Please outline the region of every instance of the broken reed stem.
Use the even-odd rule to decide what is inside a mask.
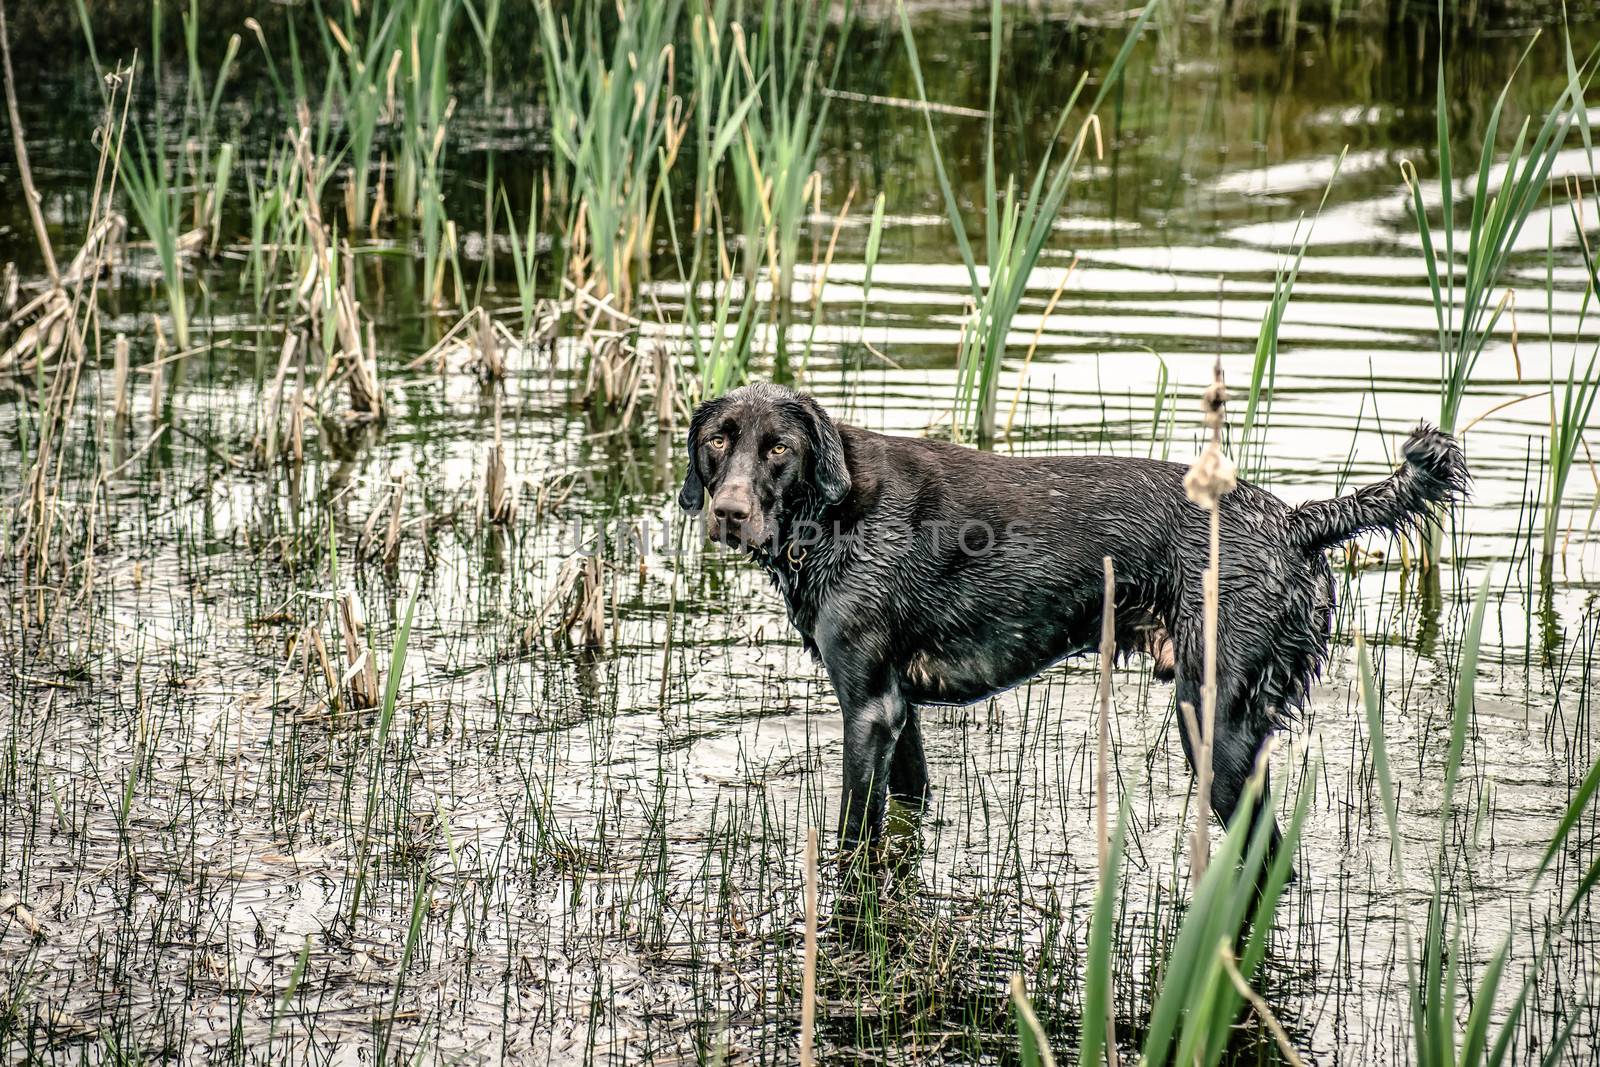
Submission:
[[[338,621],[346,652],[346,677],[352,705],[359,710],[379,707],[382,693],[373,656],[365,644],[366,621],[363,607],[357,593],[351,589],[338,594]]]
[[[34,185],[18,108],[5,14],[4,0],[0,0],[0,58],[3,62],[5,95],[15,155],[32,226],[53,288],[61,288],[61,279],[40,206],[40,200]]]
[[[273,382],[266,399],[266,409],[263,417],[262,454],[264,463],[270,466],[277,457],[281,411],[288,370],[295,357],[299,341],[299,335],[291,330],[286,332]]]
[[[386,567],[393,568],[398,565],[400,555],[404,499],[407,482],[406,476],[401,474],[392,493],[389,517],[382,548],[382,559]]]
[[[801,1029],[800,1036],[800,1067],[814,1067],[814,1037],[816,1002],[816,984],[818,909],[818,833],[815,827],[809,827],[805,855],[805,909],[806,917],[803,969]]]
[[[515,517],[516,509],[515,489],[511,484],[504,456],[504,448],[501,429],[500,404],[497,396],[494,413],[494,436],[486,456],[483,506],[481,518],[495,525],[509,525]]]
[[[1111,737],[1110,720],[1112,705],[1112,670],[1116,648],[1115,627],[1115,580],[1113,559],[1106,555],[1103,559],[1104,592],[1100,654],[1099,719],[1096,777],[1096,828],[1100,885],[1106,885],[1106,874],[1111,862],[1109,832],[1109,770]],[[1116,1050],[1114,1006],[1108,1000],[1107,1009],[1105,1045],[1108,1065],[1115,1067],[1118,1061]]]
[[[1222,497],[1237,485],[1234,465],[1221,450],[1227,393],[1220,358],[1215,362],[1213,383],[1205,392],[1202,405],[1211,438],[1183,480],[1189,500],[1209,511],[1209,562],[1203,577],[1203,630],[1204,654],[1201,714],[1197,738],[1192,743],[1196,764],[1198,809],[1192,842],[1191,857],[1192,878],[1197,882],[1203,875],[1209,860],[1213,744],[1217,697],[1216,684],[1220,554],[1220,506]],[[1193,708],[1187,710],[1192,733]]]
[[[1013,973],[1010,982],[1010,994],[1013,1005],[1020,1019],[1020,1026],[1026,1026],[1031,1034],[1038,1056],[1039,1067],[1056,1067],[1056,1063],[1046,1034],[1027,996],[1024,980],[1020,973]]]

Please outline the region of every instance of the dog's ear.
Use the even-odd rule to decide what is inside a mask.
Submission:
[[[815,400],[808,396],[800,396],[794,402],[797,413],[806,426],[814,460],[814,479],[818,492],[828,506],[838,504],[849,492],[852,484],[841,436],[833,420]]]
[[[702,403],[692,415],[687,434],[688,461],[686,474],[678,499],[681,508],[692,515],[703,511],[706,488],[701,476],[698,463],[699,444],[705,428],[722,409],[723,404],[720,398]]]

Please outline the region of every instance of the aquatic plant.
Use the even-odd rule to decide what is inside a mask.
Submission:
[[[1024,194],[1013,179],[1006,180],[1003,192],[997,176],[995,147],[997,94],[1002,60],[1003,24],[1001,0],[992,0],[990,7],[990,46],[984,169],[985,262],[980,267],[966,232],[966,225],[940,149],[910,20],[903,3],[898,4],[901,28],[948,218],[970,281],[972,308],[961,337],[953,424],[957,437],[970,436],[984,443],[995,438],[999,377],[1012,321],[1027,292],[1030,276],[1065,202],[1090,130],[1099,138],[1098,109],[1117,82],[1131,52],[1161,0],[1151,0],[1130,27],[1119,52],[1102,77],[1100,87],[1068,149],[1051,169],[1053,149],[1075,108],[1089,77],[1081,75],[1060,111],[1046,152]]]
[[[1578,460],[1578,453],[1600,392],[1600,342],[1589,347],[1589,362],[1579,375],[1579,356],[1575,351],[1566,365],[1566,380],[1559,383],[1555,377],[1555,359],[1550,360],[1550,415],[1549,460],[1544,507],[1544,550],[1541,559],[1542,576],[1548,585],[1555,565],[1555,544],[1562,528],[1562,502],[1566,495],[1566,485]],[[1600,276],[1595,269],[1594,257],[1585,238],[1581,243],[1584,261],[1589,277],[1573,334],[1573,349],[1584,344],[1584,326],[1595,294],[1600,293]],[[1548,308],[1555,305],[1554,262],[1552,258],[1546,294]],[[1582,223],[1574,204],[1573,216],[1582,235]],[[1550,337],[1550,354],[1554,357],[1556,339]]]
[[[735,20],[731,0],[717,0],[692,12],[689,29],[691,90],[690,101],[694,133],[692,157],[695,168],[688,239],[693,248],[688,273],[679,268],[688,285],[699,279],[706,252],[713,242],[713,220],[720,222],[722,211],[718,196],[725,161],[736,144],[742,151],[745,119],[759,97],[762,83],[751,86],[743,75],[742,29]]]
[[[1281,264],[1274,273],[1273,292],[1259,330],[1254,356],[1245,412],[1234,452],[1237,457],[1241,475],[1254,478],[1265,464],[1264,435],[1271,411],[1271,403],[1276,376],[1280,331],[1284,315],[1316,224],[1338,177],[1347,149],[1342,149],[1334,163],[1333,169],[1320,201],[1292,262],[1287,268]]]
[[[377,0],[368,8],[364,22],[358,5],[345,5],[342,24],[330,18],[319,22],[330,83],[324,95],[325,106],[338,98],[340,125],[346,144],[344,159],[348,175],[346,190],[346,223],[352,232],[377,225],[383,206],[381,187],[376,202],[370,198],[372,159],[380,124],[393,119],[395,85],[405,53],[393,44],[406,4],[385,4]]]
[[[1600,271],[1585,228],[1582,179],[1567,177],[1568,204],[1585,272],[1585,284],[1573,336],[1573,352],[1569,359],[1566,378],[1558,395],[1554,361],[1555,251],[1553,211],[1546,246],[1546,309],[1550,317],[1549,340],[1552,357],[1550,389],[1550,420],[1547,495],[1543,511],[1542,574],[1546,587],[1550,583],[1560,526],[1561,509],[1568,482],[1600,391],[1600,374],[1596,374],[1600,353],[1600,342],[1593,343],[1585,370],[1578,375],[1578,349],[1585,344],[1584,327],[1594,301],[1600,297]],[[1591,132],[1580,73],[1574,58],[1570,37],[1564,42],[1568,89],[1587,158],[1591,190],[1597,185]]]
[[[1465,220],[1468,224],[1465,269],[1458,291],[1456,183],[1449,130],[1450,101],[1442,55],[1436,77],[1437,139],[1438,144],[1441,254],[1415,167],[1406,161],[1401,169],[1411,194],[1412,213],[1422,244],[1424,263],[1436,318],[1440,359],[1440,428],[1452,434],[1456,429],[1462,400],[1478,360],[1507,307],[1509,296],[1494,297],[1522,227],[1543,198],[1554,163],[1575,118],[1572,106],[1575,83],[1570,82],[1543,115],[1530,143],[1528,137],[1534,119],[1525,119],[1508,154],[1498,166],[1500,121],[1511,85],[1509,81],[1498,96],[1487,120]]]
[[[163,280],[177,345],[182,351],[190,348],[190,325],[187,304],[185,271],[179,251],[179,241],[183,231],[180,217],[183,188],[172,182],[169,176],[164,143],[158,142],[153,151],[146,142],[142,130],[135,128],[133,151],[126,154],[120,176],[123,192],[137,220],[154,247]]]
[[[1281,1053],[1293,1059],[1294,1050],[1264,1002],[1249,984],[1265,957],[1313,791],[1307,778],[1284,830],[1283,846],[1268,863],[1269,820],[1252,827],[1252,799],[1259,793],[1263,768],[1258,767],[1237,813],[1203,876],[1193,885],[1183,917],[1161,967],[1161,980],[1146,1021],[1140,1026],[1139,1061],[1149,1063],[1219,1064],[1234,1033],[1240,1011],[1248,1002],[1279,1041]],[[1096,890],[1087,946],[1077,1063],[1099,1064],[1114,1045],[1109,1022],[1113,997],[1116,916],[1122,896],[1121,881],[1128,826],[1124,804]],[[1047,1039],[1019,984],[1012,987],[1023,1063],[1054,1063]]]
[[[568,233],[573,246],[569,262],[580,285],[592,282],[598,297],[612,297],[623,311],[630,307],[650,250],[652,211],[657,186],[671,166],[686,128],[680,99],[673,95],[674,60],[673,39],[682,0],[643,4],[619,4],[609,50],[603,45],[601,0],[583,0],[572,14],[558,13],[551,0],[540,0],[537,9],[553,146],[559,162],[560,189],[569,200]]]
[[[123,190],[141,226],[156,251],[179,350],[189,350],[191,342],[184,258],[206,244],[206,225],[218,230],[235,151],[230,142],[213,149],[222,94],[239,48],[239,35],[232,35],[208,97],[199,58],[199,0],[191,0],[183,21],[188,73],[181,122],[174,141],[170,143],[161,107],[156,108],[154,137],[148,143],[141,128],[136,127],[133,151],[125,156],[120,176]],[[151,10],[151,76],[158,80],[162,73],[163,4],[154,4]],[[182,216],[185,197],[192,199],[191,230],[186,230]],[[184,177],[183,161],[174,158],[176,145],[189,163]],[[88,18],[86,11],[80,8],[80,18]]]
[[[501,196],[507,227],[507,236],[512,258],[521,324],[521,341],[525,347],[530,343],[535,331],[537,299],[538,261],[538,219],[536,193],[531,191],[525,231],[520,237],[509,199],[502,185]]]
[[[736,46],[755,105],[744,112],[742,151],[734,150],[730,164],[739,193],[747,272],[764,260],[772,296],[771,311],[776,339],[776,376],[782,380],[791,374],[789,349],[801,226],[820,199],[822,178],[815,164],[831,101],[829,94],[848,49],[854,9],[849,1],[838,14],[826,0],[805,0],[799,3],[766,0],[758,16],[751,21],[749,30],[736,35]],[[823,47],[831,20],[836,26],[833,62],[824,74]]]
[[[684,326],[683,336],[689,347],[693,372],[691,400],[696,403],[722,394],[742,383],[748,374],[752,330],[758,305],[748,292],[748,274],[737,272],[725,242],[719,239],[716,259],[717,275],[709,284],[713,298],[709,321],[701,310],[699,292],[686,288],[683,310]]]

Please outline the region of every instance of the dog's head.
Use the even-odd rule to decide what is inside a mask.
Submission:
[[[841,437],[831,418],[812,398],[783,387],[764,383],[746,386],[701,404],[693,414],[688,431],[688,470],[678,501],[687,512],[699,513],[710,495],[709,535],[727,545],[772,550],[783,536],[787,523],[798,517],[814,517],[821,509],[838,503],[849,493],[851,482]]]

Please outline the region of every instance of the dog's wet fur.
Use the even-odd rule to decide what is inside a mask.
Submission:
[[[931,791],[916,710],[920,704],[971,704],[1017,685],[1067,656],[1098,647],[1103,600],[1103,556],[1115,564],[1117,646],[1153,656],[1156,676],[1175,680],[1177,700],[1200,707],[1203,664],[1202,577],[1210,551],[1208,514],[1186,497],[1181,464],[1103,456],[1011,457],[932,440],[881,435],[834,421],[813,398],[777,385],[756,383],[701,404],[691,419],[681,507],[706,516],[710,537],[744,549],[770,573],[807,648],[821,660],[837,693],[846,725],[840,839],[851,848],[879,834],[889,796],[920,808]],[[1222,499],[1217,700],[1211,803],[1224,824],[1231,818],[1267,737],[1292,721],[1327,658],[1335,591],[1325,550],[1369,529],[1402,532],[1465,494],[1469,479],[1463,453],[1450,436],[1423,424],[1403,444],[1403,463],[1389,478],[1342,497],[1292,506],[1244,482]],[[1262,791],[1253,816],[1273,820],[1270,797]],[[1179,727],[1185,753],[1194,758],[1187,731]]]

